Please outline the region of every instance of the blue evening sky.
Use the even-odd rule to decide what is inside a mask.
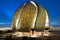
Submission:
[[[5,24],[11,24],[12,22],[13,17],[15,10],[25,2],[28,2],[30,0],[0,0],[0,25]],[[46,8],[49,13],[50,19],[50,25],[55,26],[60,26],[60,0],[33,0],[36,2],[41,5],[45,8]]]

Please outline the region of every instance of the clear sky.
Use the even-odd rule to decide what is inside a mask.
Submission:
[[[15,10],[25,2],[28,2],[30,0],[0,0],[0,25],[3,24],[11,24]],[[60,0],[33,0],[36,2],[41,5],[45,8],[46,8],[49,13],[50,19],[50,25],[55,26],[60,26]]]

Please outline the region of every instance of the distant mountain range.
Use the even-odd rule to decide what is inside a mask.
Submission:
[[[12,30],[12,28],[0,28],[0,30],[4,31],[7,30]]]
[[[53,25],[50,26],[56,27],[60,27],[60,24],[55,24]]]
[[[0,28],[4,28],[11,27],[11,24],[0,24]]]
[[[51,30],[53,30],[60,31],[60,27],[55,27],[51,26],[50,29]]]

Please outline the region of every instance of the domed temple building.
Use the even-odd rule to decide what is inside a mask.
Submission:
[[[31,34],[32,35],[36,34],[37,36],[38,34],[35,33],[40,33],[40,31],[43,35],[44,32],[48,32],[48,31],[50,27],[49,16],[47,10],[45,8],[33,1],[29,1],[31,2],[27,2],[25,3],[16,10],[14,16],[12,24],[12,30],[18,33],[17,34],[19,33],[17,32],[24,34],[25,33],[29,33],[29,36]],[[15,32],[15,34],[16,34],[16,33]]]

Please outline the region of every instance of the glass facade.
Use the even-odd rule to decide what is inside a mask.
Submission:
[[[41,32],[42,30],[42,32],[46,29],[44,28],[49,28],[49,17],[47,12],[46,9],[45,9],[40,5],[32,1],[25,3],[23,5],[17,9],[14,15],[12,26],[12,28],[14,31],[25,32],[30,32],[32,28],[33,29],[35,30],[33,31]]]

